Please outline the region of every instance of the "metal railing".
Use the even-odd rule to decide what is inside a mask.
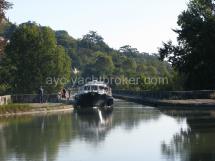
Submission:
[[[36,103],[40,102],[40,95],[36,94],[14,94],[16,95],[12,95],[11,98],[14,104],[15,103]],[[51,102],[56,103],[60,101],[57,94],[46,94],[44,95],[43,96],[43,102]]]
[[[123,95],[128,96],[133,96],[145,98],[163,99],[198,99],[214,99],[215,97],[215,90],[208,90],[190,91],[140,91],[122,90],[113,90],[113,94]]]

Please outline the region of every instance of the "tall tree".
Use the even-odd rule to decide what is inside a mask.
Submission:
[[[0,0],[0,28],[2,25],[3,19],[5,19],[5,11],[12,7],[12,4],[4,0]],[[2,53],[5,45],[6,44],[6,40],[5,42],[4,38],[0,38],[0,57]]]
[[[110,56],[103,55],[99,55],[101,56],[98,56],[95,63],[95,67],[98,71],[98,75],[99,73],[101,77],[103,75],[108,75],[112,74],[114,67],[114,65],[112,60]]]
[[[130,57],[135,56],[140,53],[139,52],[137,49],[138,48],[134,48],[129,45],[125,45],[121,47],[120,46],[119,52],[128,56],[132,56]]]
[[[0,24],[5,17],[5,11],[12,7],[12,4],[7,1],[3,0],[0,0]]]
[[[111,74],[112,74],[112,73],[114,69],[114,65],[112,60],[110,56],[108,56],[101,52],[99,52],[95,54],[98,54],[94,63],[88,64],[85,68],[83,75],[85,77],[95,76],[98,77],[107,76]]]
[[[99,51],[98,50],[107,52],[112,50],[104,41],[103,37],[98,34],[98,33],[94,31],[90,31],[88,34],[84,35],[82,39],[79,42],[79,48],[90,48],[95,51]]]
[[[161,59],[167,59],[180,73],[185,75],[186,80],[185,84],[188,89],[215,89],[215,72],[214,68],[215,64],[215,44],[214,46],[215,38],[215,4],[214,0],[190,0],[188,5],[188,9],[184,11],[179,15],[178,20],[178,24],[180,27],[180,29],[174,30],[178,35],[178,44],[173,46],[172,42],[164,43],[163,47],[159,51]]]
[[[131,72],[136,72],[137,65],[135,60],[133,59],[131,59],[127,58],[127,60],[126,58],[122,64],[122,66],[126,74],[128,71],[128,73]]]
[[[62,47],[57,46],[57,44],[54,32],[50,28],[39,26],[34,23],[26,23],[20,25],[15,31],[12,36],[10,42],[6,47],[6,56],[4,61],[2,61],[2,70],[8,73],[3,72],[3,80],[9,82],[16,93],[32,93],[37,92],[40,85],[43,85],[47,92],[53,92],[58,90],[63,86],[62,81],[63,79],[63,83],[70,78],[71,60]],[[57,83],[59,84],[54,84],[53,79],[62,80]]]

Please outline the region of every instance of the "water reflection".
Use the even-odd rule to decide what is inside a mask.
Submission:
[[[47,116],[37,117],[32,119],[27,117],[23,118],[7,119],[7,125],[0,130],[0,161],[8,160],[11,158],[17,158],[20,160],[29,160],[33,158],[37,158],[37,160],[44,160],[44,153],[48,159],[53,161],[56,156],[58,149],[58,145],[62,142],[66,142],[70,141],[74,137],[74,133],[72,127],[72,121],[70,115],[56,116]]]
[[[184,161],[211,161],[215,160],[215,142],[214,138],[215,134],[215,112],[213,111],[183,111],[179,112],[175,111],[163,111],[164,113],[173,117],[177,119],[180,118],[185,118],[189,128],[185,130],[181,130],[180,132],[174,134],[170,142],[163,142],[162,147],[161,145],[163,154],[167,156],[170,160],[173,160],[177,158],[177,156],[180,156],[181,160]]]
[[[155,120],[159,118],[160,114],[159,111],[154,112],[156,111],[152,108],[141,108],[144,106],[118,100],[115,104],[115,108],[113,113],[109,114],[105,114],[103,113],[100,117],[99,114],[89,115],[74,114],[75,116],[73,122],[76,124],[73,124],[73,129],[74,127],[77,132],[78,130],[78,137],[79,137],[86,140],[85,141],[93,142],[94,143],[98,143],[102,141],[106,138],[106,136],[110,130],[115,128],[120,127],[128,131],[133,129],[138,126],[141,122],[142,121],[146,122],[151,120]]]
[[[145,123],[152,120],[158,120],[160,116],[160,112],[150,107],[145,107],[141,105],[131,103],[122,101],[116,101],[118,102],[114,105],[119,108],[116,108],[113,115],[117,117],[114,117],[114,126],[120,125],[121,126],[128,130],[131,130],[136,127],[142,122],[140,121],[144,121]]]
[[[68,113],[68,114],[49,115],[33,117],[23,117],[0,119],[0,161],[17,160],[23,161],[28,160],[57,160],[59,152],[65,147],[73,145],[73,142],[81,142],[83,141],[89,144],[97,145],[105,141],[111,131],[119,127],[127,131],[134,129],[143,121],[155,120],[159,118],[160,114],[157,110],[156,112],[152,109],[143,109],[141,105],[133,104],[126,102],[121,101],[117,101],[115,111],[110,115],[102,115],[102,118],[98,116],[91,116],[93,115],[86,116]]]
[[[114,112],[109,115],[80,115],[73,113],[27,117],[8,118],[0,119],[0,161],[47,161],[83,161],[87,160],[92,161],[106,161],[119,160],[128,161],[132,160],[137,161],[148,160],[146,161],[175,160],[187,161],[210,160],[215,160],[215,146],[213,137],[215,136],[215,112],[202,111],[198,112],[188,111],[163,111],[161,112],[153,108],[118,100],[116,102]]]
[[[75,124],[73,125],[73,129],[74,127],[78,133],[78,137],[85,140],[85,141],[92,142],[95,144],[105,139],[105,138],[107,134],[110,130],[112,126],[112,115],[110,114],[104,115],[106,114],[100,114],[100,115],[97,113],[95,114],[88,115],[84,114],[85,115],[77,114],[73,114],[77,116],[75,116]]]

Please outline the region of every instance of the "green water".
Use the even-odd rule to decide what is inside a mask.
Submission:
[[[184,161],[210,161],[215,160],[215,112],[192,112],[160,111],[153,108],[118,100],[115,103],[115,108],[113,114],[106,116],[102,115],[102,119],[98,116],[82,116],[70,113],[40,116],[9,118],[0,119],[0,161],[165,161],[169,160]]]

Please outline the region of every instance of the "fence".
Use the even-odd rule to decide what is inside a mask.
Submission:
[[[210,99],[214,98],[215,94],[215,91],[213,90],[208,90],[190,91],[139,91],[121,90],[113,90],[113,95],[115,94],[120,95],[129,96],[145,98],[162,99],[174,99],[178,100],[183,99]]]
[[[36,103],[40,102],[40,96],[36,94],[15,94],[17,95],[12,95],[11,98],[14,104],[15,103]],[[49,102],[56,103],[60,101],[60,99],[59,99],[57,94],[47,94],[43,96],[43,102]]]

